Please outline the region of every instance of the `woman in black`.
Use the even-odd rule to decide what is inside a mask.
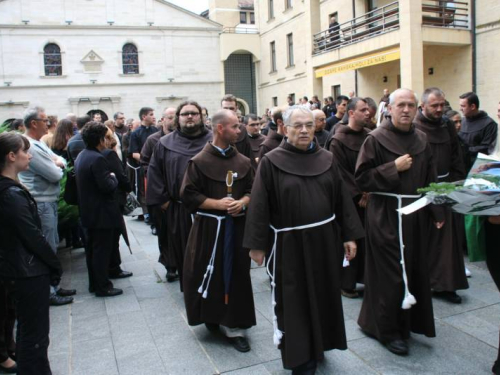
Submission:
[[[0,136],[0,239],[0,277],[4,284],[12,284],[17,316],[17,345],[16,349],[17,373],[25,375],[50,375],[51,371],[47,353],[49,342],[49,303],[50,285],[57,285],[61,277],[62,271],[61,264],[42,234],[40,219],[37,213],[37,206],[31,195],[17,180],[18,173],[27,169],[31,156],[28,152],[29,144],[28,140],[19,134],[3,132]]]

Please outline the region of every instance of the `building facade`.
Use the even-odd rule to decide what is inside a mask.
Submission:
[[[255,5],[261,42],[260,84],[259,88],[260,108],[286,104],[287,96],[292,95],[297,100],[303,96],[317,95],[321,98],[354,92],[361,96],[369,96],[377,100],[381,97],[384,89],[393,90],[400,87],[410,87],[420,95],[425,87],[438,86],[444,90],[453,106],[457,108],[459,95],[474,88],[473,68],[474,24],[473,2],[469,0],[444,2],[435,0],[402,0],[398,1],[382,0],[258,0]],[[481,2],[476,7],[476,19],[483,24],[500,18],[497,2],[491,1],[489,5]],[[481,43],[488,44],[479,37],[475,69],[487,76],[496,75],[492,64],[481,64]],[[498,91],[485,90],[479,75],[476,88],[480,96],[488,97],[492,95],[500,96]],[[330,25],[334,16],[337,24]],[[484,13],[491,15],[486,20]]]
[[[197,100],[212,113],[218,108],[220,99],[224,92],[223,67],[220,57],[220,39],[221,25],[162,0],[130,0],[119,2],[112,0],[0,0],[0,123],[7,119],[19,117],[27,106],[38,104],[44,106],[49,113],[64,116],[70,112],[80,115],[101,109],[109,118],[117,111],[123,111],[127,117],[137,118],[140,107],[148,106],[156,109],[158,118],[164,108],[177,105],[187,98]]]

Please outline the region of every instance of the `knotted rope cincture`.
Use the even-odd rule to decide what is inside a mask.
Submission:
[[[401,307],[406,310],[411,308],[417,302],[414,296],[410,293],[405,263],[404,250],[405,246],[403,240],[403,228],[402,217],[403,213],[401,211],[403,198],[416,199],[421,197],[421,195],[404,195],[389,193],[379,192],[375,192],[371,194],[391,197],[396,198],[398,202],[398,207],[397,211],[398,215],[398,231],[400,250],[402,270],[402,274],[405,288],[404,296]]]
[[[275,296],[276,282],[276,278],[275,274],[276,270],[276,253],[278,233],[299,230],[307,229],[321,226],[330,222],[336,218],[334,213],[333,216],[323,221],[305,225],[294,227],[290,227],[277,229],[277,228],[270,224],[270,228],[274,231],[274,240],[272,249],[266,266],[267,272],[271,280],[272,293],[271,294],[272,299],[273,317],[273,331],[274,329],[273,340],[275,345],[278,346],[281,342],[284,332],[279,330],[278,326],[278,322],[276,312],[276,308],[277,304]],[[272,275],[269,268],[270,266],[271,258],[273,262],[272,268],[273,266]]]

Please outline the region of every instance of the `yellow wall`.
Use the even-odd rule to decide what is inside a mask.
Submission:
[[[445,92],[446,97],[453,109],[459,110],[459,97],[462,93],[472,90],[472,66],[471,47],[454,47],[432,46],[424,46],[424,87],[430,87],[435,86],[440,88]],[[428,69],[432,67],[434,71],[433,75],[428,75]],[[422,93],[416,93],[420,96]]]
[[[383,90],[387,87],[391,92],[398,88],[397,77],[400,73],[400,61],[397,60],[386,63],[364,68],[358,70],[358,95],[364,97],[371,97],[378,103],[379,99],[383,96]],[[388,78],[386,83],[382,82],[385,75]]]

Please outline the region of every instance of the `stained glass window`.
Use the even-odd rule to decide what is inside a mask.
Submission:
[[[60,48],[57,44],[49,43],[44,48],[44,58],[45,76],[62,76],[62,60]]]
[[[138,52],[137,47],[133,44],[129,43],[124,45],[122,50],[122,54],[123,74],[139,74],[139,65]]]

